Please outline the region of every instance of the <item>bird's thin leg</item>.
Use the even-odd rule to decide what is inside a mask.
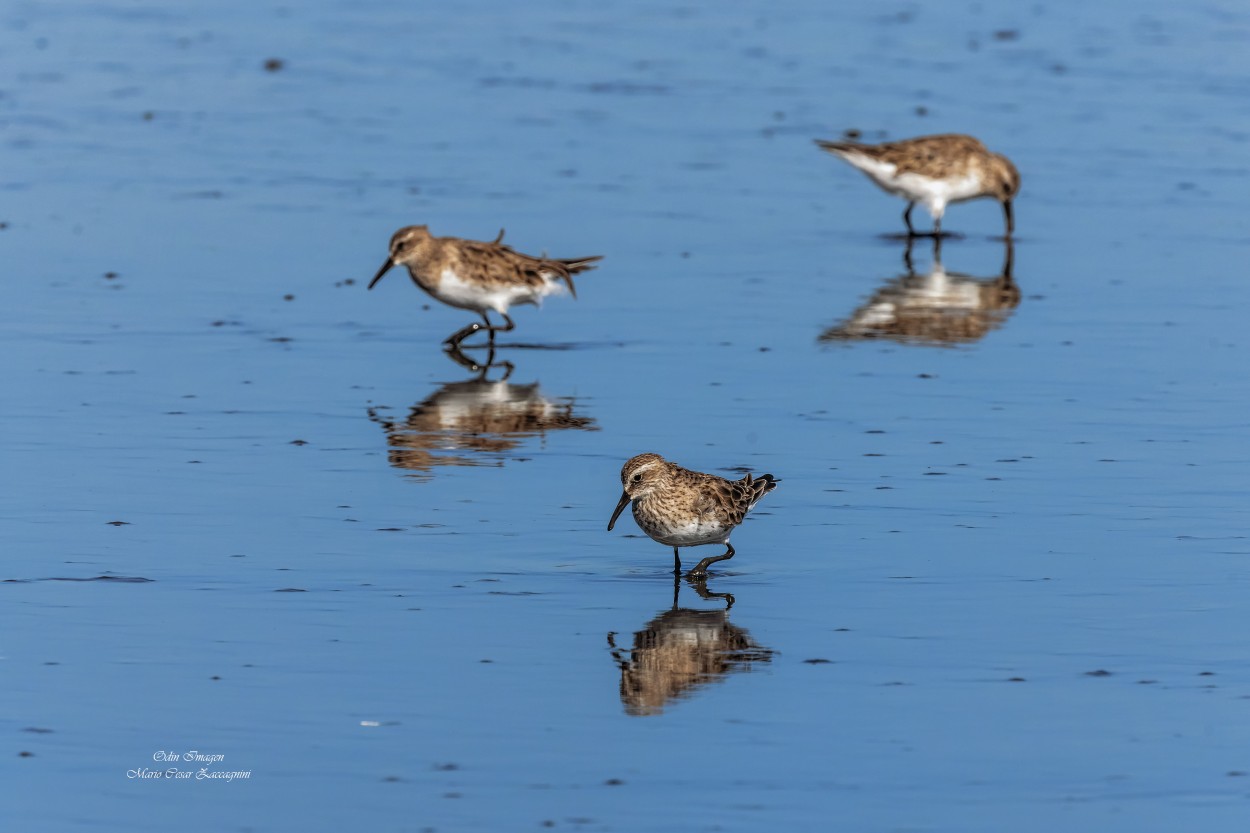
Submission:
[[[906,224],[909,238],[915,236],[915,231],[911,221],[911,215],[912,211],[915,206],[915,202],[909,202],[903,216],[903,218]]]
[[[678,606],[680,590],[680,577],[678,573],[674,573],[674,578],[673,595],[672,610],[677,610]]]
[[[488,335],[488,344],[493,352],[494,342],[495,329],[491,324],[489,319],[485,311],[481,313]]]
[[[735,550],[730,543],[726,542],[726,549],[725,553],[719,556],[713,556],[705,558],[701,561],[690,571],[686,575],[687,578],[698,578],[706,575],[708,566],[714,563],[732,558],[735,554]]]
[[[679,554],[679,548],[675,545],[673,549],[674,553],[674,575],[680,575],[681,571],[681,564]]]
[[[496,332],[508,332],[515,329],[515,324],[507,313],[500,313],[503,317],[506,323],[504,326],[496,326],[491,324],[485,312],[481,314],[486,323],[486,328],[488,332],[489,344],[493,347]]]
[[[906,268],[909,275],[914,275],[915,271],[912,256],[913,241],[914,237],[909,235],[906,241],[903,259]]]
[[[933,236],[939,239],[942,233],[941,228],[941,216],[939,215],[934,217],[934,227]]]

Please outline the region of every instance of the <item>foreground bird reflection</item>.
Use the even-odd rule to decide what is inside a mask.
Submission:
[[[746,630],[729,622],[728,613],[735,600],[731,594],[709,592],[704,582],[689,582],[690,586],[705,600],[724,599],[727,605],[722,609],[704,610],[678,607],[681,582],[675,576],[672,608],[661,612],[633,635],[633,646],[628,650],[618,647],[614,633],[608,633],[608,644],[621,672],[620,695],[626,714],[639,716],[660,714],[669,703],[688,698],[701,686],[723,679],[731,673],[750,670],[753,663],[770,661],[775,651],[755,644]]]
[[[453,360],[478,374],[475,378],[447,384],[423,401],[413,406],[403,420],[389,418],[380,407],[369,408],[369,418],[381,425],[387,435],[389,461],[393,466],[410,471],[419,479],[428,480],[436,466],[503,466],[507,453],[519,447],[528,438],[545,436],[548,432],[567,429],[598,430],[594,419],[576,413],[576,401],[572,398],[550,398],[542,394],[538,383],[514,384],[508,381],[514,369],[510,362],[494,362],[493,350],[482,365],[457,350],[447,353]],[[487,376],[495,373],[502,374],[493,380]]]
[[[913,265],[910,241],[903,256],[907,274],[890,280],[846,320],[822,333],[818,339],[822,342],[888,339],[903,342],[939,346],[973,343],[1003,324],[1020,302],[1021,293],[1012,276],[1013,252],[1011,241],[1005,241],[1004,263],[999,276],[983,279],[946,271],[942,265],[940,241],[935,245],[933,265],[927,274],[917,274]]]

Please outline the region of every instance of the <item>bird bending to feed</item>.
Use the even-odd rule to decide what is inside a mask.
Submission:
[[[425,224],[400,228],[391,238],[388,258],[369,284],[371,290],[391,268],[401,264],[406,266],[414,283],[436,299],[451,306],[479,313],[484,323],[472,323],[450,336],[445,343],[454,347],[470,335],[485,329],[492,344],[495,333],[511,331],[515,325],[507,313],[511,306],[528,304],[539,305],[547,295],[567,290],[576,298],[572,276],[593,268],[602,256],[567,259],[537,257],[523,254],[502,243],[503,231],[491,242],[432,236]],[[504,318],[504,326],[493,326],[486,313],[493,310]]]
[[[1012,202],[1020,187],[1020,174],[1007,156],[989,151],[980,141],[960,133],[919,137],[874,145],[816,140],[819,147],[841,158],[864,173],[882,189],[905,199],[909,203],[903,215],[910,236],[917,236],[909,216],[917,203],[923,204],[934,218],[933,236],[940,236],[942,217],[948,204],[986,197],[997,199],[1003,206],[1007,236],[1011,237],[1014,229]]]
[[[705,558],[686,574],[690,578],[705,576],[708,565],[734,557],[735,551],[729,539],[732,532],[761,498],[774,489],[779,481],[770,474],[754,477],[749,474],[737,481],[685,469],[653,453],[644,453],[630,459],[622,468],[621,477],[624,491],[608,525],[609,532],[631,499],[633,516],[640,527],[651,539],[674,548],[674,574],[681,571],[679,548],[709,544],[724,544],[727,548],[724,554]]]

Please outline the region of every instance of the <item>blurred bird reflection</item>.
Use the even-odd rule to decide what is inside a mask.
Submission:
[[[680,584],[675,578],[672,608],[661,612],[634,635],[632,648],[626,650],[617,646],[614,633],[608,633],[608,644],[621,672],[620,695],[626,714],[640,716],[661,714],[669,704],[691,697],[700,687],[723,679],[732,673],[751,670],[753,663],[770,661],[775,651],[757,645],[746,630],[729,622],[728,613],[734,602],[732,594],[708,592],[705,582],[690,582],[690,586],[705,600],[724,599],[727,605],[722,609],[704,610],[678,607]]]
[[[903,255],[907,273],[890,280],[846,320],[821,334],[819,340],[823,342],[887,339],[921,345],[948,346],[975,342],[1003,324],[1020,302],[1021,293],[1012,276],[1013,252],[1011,241],[1007,239],[1002,270],[998,276],[983,279],[944,270],[940,256],[940,243],[935,246],[932,266],[928,274],[917,274],[913,265],[910,242]]]
[[[476,378],[447,384],[423,401],[413,406],[403,420],[390,418],[383,407],[369,408],[369,418],[380,425],[387,434],[389,464],[408,471],[419,480],[429,480],[437,466],[502,466],[509,454],[530,438],[541,437],[552,431],[571,429],[591,431],[598,430],[594,419],[578,414],[576,400],[568,397],[550,398],[542,394],[538,383],[516,384],[508,382],[514,368],[510,362],[494,363],[492,354],[485,364],[477,364],[458,351],[450,351],[449,356],[458,363],[477,372]],[[496,380],[486,378],[493,373],[502,373]]]

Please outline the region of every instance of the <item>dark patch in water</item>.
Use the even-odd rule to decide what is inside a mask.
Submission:
[[[3,583],[28,583],[40,581],[92,582],[96,581],[118,583],[151,583],[155,581],[144,577],[111,575],[102,575],[93,577],[51,577],[36,579],[7,579]]]
[[[498,343],[495,348],[499,350],[506,349],[560,351],[600,348],[618,348],[626,346],[626,342],[612,342],[574,342],[542,344],[536,343]],[[462,350],[479,349],[484,349],[485,345],[462,345]]]
[[[648,84],[626,81],[610,81],[606,82],[596,82],[584,85],[580,89],[595,94],[644,95],[663,95],[669,93],[669,89],[666,85],[654,84]]]

